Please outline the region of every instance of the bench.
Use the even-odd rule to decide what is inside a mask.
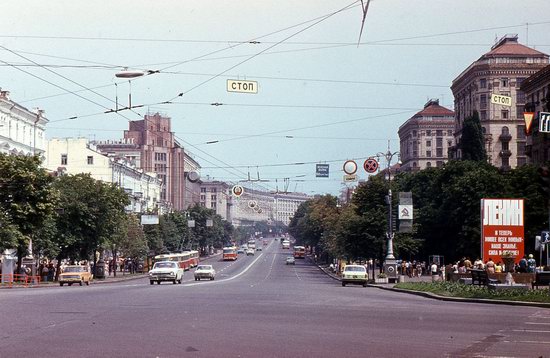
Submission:
[[[472,281],[472,285],[484,286],[488,286],[490,284],[495,284],[500,283],[499,280],[489,278],[487,271],[478,269],[471,269],[470,272]]]
[[[550,284],[550,271],[543,271],[541,272],[536,272],[535,275],[535,279],[532,283],[532,286],[538,289],[538,286],[549,286]]]

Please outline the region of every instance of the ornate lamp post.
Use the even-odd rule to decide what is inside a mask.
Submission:
[[[400,155],[398,151],[394,152],[391,152],[388,142],[388,149],[386,153],[379,152],[376,156],[385,158],[386,162],[386,172],[385,174],[388,181],[388,193],[386,197],[386,202],[388,206],[388,218],[387,216],[388,225],[386,234],[387,238],[387,253],[385,259],[385,265],[395,265],[395,257],[393,251],[393,240],[394,236],[393,227],[392,204],[391,177],[391,163],[394,157],[398,158],[397,159],[397,164],[400,164],[401,162],[399,158]]]

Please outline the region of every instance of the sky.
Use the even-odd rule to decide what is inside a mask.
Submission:
[[[399,151],[398,128],[431,98],[439,98],[442,105],[453,109],[451,82],[469,65],[489,50],[496,40],[508,33],[518,34],[520,42],[550,54],[550,17],[550,0],[371,0],[360,42],[359,38],[362,16],[361,2],[349,0],[207,1],[202,0],[126,1],[7,1],[2,2],[2,31],[0,35],[0,88],[10,91],[12,100],[30,109],[41,108],[50,122],[45,129],[47,138],[84,137],[94,140],[120,140],[130,120],[140,120],[144,114],[158,112],[172,118],[172,130],[180,144],[201,164],[201,177],[245,184],[256,189],[299,191],[308,194],[339,193],[344,187],[342,166],[347,159],[354,159],[359,164],[358,179],[367,179],[362,163],[379,152]],[[258,81],[258,94],[226,92],[227,79]],[[130,82],[114,77],[123,68],[158,71]],[[330,164],[330,178],[315,178],[315,163]],[[133,105],[144,105],[133,111],[103,113],[111,108],[127,106],[130,92]],[[263,182],[246,183],[249,176]]]

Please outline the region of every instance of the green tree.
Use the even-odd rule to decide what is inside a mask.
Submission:
[[[462,129],[462,133],[460,147],[462,153],[461,157],[463,160],[482,161],[486,161],[486,155],[484,143],[484,138],[478,112],[474,111],[472,115],[465,118]]]
[[[53,179],[40,165],[40,160],[38,156],[14,156],[0,153],[0,220],[7,225],[0,230],[7,236],[3,241],[2,246],[14,245],[17,250],[18,262],[18,270],[21,266],[22,258],[28,254],[29,241],[42,226],[47,219],[52,214],[56,201],[56,196],[51,186]]]
[[[138,262],[147,256],[149,249],[143,228],[140,224],[139,219],[134,215],[128,215],[127,222],[127,233],[118,245],[120,251],[125,258],[131,258],[134,262]]]

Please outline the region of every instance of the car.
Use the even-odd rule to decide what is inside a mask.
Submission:
[[[238,248],[240,249],[237,249],[237,254],[244,254],[245,252],[246,251],[242,248]]]
[[[257,246],[259,247],[256,247],[256,251],[262,251],[262,247],[261,246]]]
[[[198,265],[194,273],[194,275],[195,281],[199,281],[204,278],[207,279],[213,280],[215,279],[215,275],[216,273],[212,265]]]
[[[184,269],[178,266],[177,262],[169,261],[159,261],[154,264],[153,268],[149,272],[149,276],[150,284],[153,285],[155,281],[158,285],[163,281],[170,281],[174,284],[178,283],[182,283],[184,273]]]
[[[364,287],[368,286],[367,285],[368,277],[368,273],[364,265],[355,265],[351,264],[345,266],[342,272],[342,287],[349,283],[352,284],[360,284]]]
[[[249,249],[246,250],[246,254],[247,256],[254,255],[255,253],[254,249],[249,248]]]
[[[92,278],[92,274],[88,270],[87,266],[75,265],[70,265],[65,267],[63,271],[59,276],[59,283],[62,287],[66,282],[70,287],[73,283],[77,283],[81,286],[84,284],[89,285]]]
[[[286,264],[288,265],[290,264],[295,265],[295,258],[292,256],[288,256],[286,259]]]

